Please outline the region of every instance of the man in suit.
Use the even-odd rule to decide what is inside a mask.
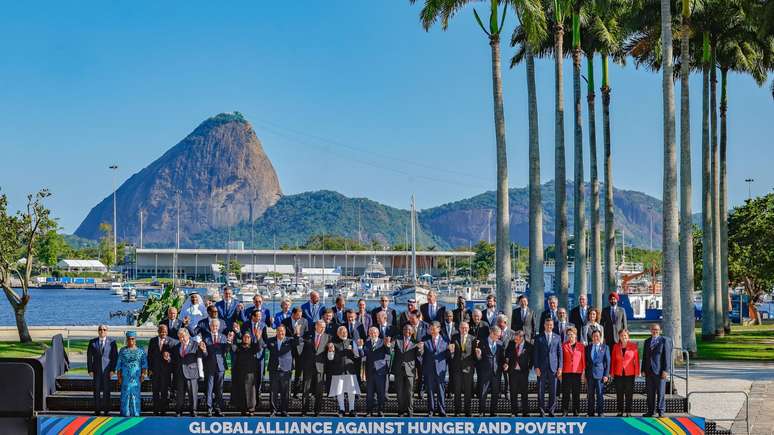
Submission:
[[[249,320],[242,324],[241,334],[244,335],[246,334],[251,336],[251,343],[257,345],[260,349],[256,354],[255,394],[257,407],[260,407],[260,396],[264,378],[265,366],[265,352],[263,350],[268,339],[267,327],[263,318],[263,310],[258,309],[252,311]]]
[[[508,373],[511,403],[511,412],[514,417],[518,415],[520,410],[523,417],[529,416],[528,391],[529,383],[528,378],[533,365],[533,346],[525,338],[525,333],[521,330],[517,330],[514,334],[513,339],[506,346],[504,371]]]
[[[508,344],[512,342],[515,334],[514,330],[508,327],[507,321],[508,321],[506,314],[498,314],[495,321],[495,325],[500,328],[501,332],[500,340],[504,348],[508,346]],[[509,385],[508,372],[507,370],[501,370],[501,376],[503,381],[506,388],[501,392],[507,397],[509,394],[509,388],[506,387]]]
[[[111,377],[115,371],[118,354],[117,346],[115,341],[107,336],[108,332],[108,326],[103,324],[98,326],[98,337],[90,340],[87,350],[87,368],[89,376],[93,379],[93,393],[95,404],[95,415],[103,414],[108,416],[111,406],[110,402],[111,384]]]
[[[291,311],[290,316],[283,319],[281,325],[285,326],[286,332],[292,334],[301,343],[303,339],[308,333],[310,328],[305,318],[303,318],[301,307],[294,307]],[[301,360],[301,352],[297,352],[296,359],[294,363],[294,376],[291,390],[294,398],[298,398],[298,393],[302,390],[303,364]]]
[[[175,378],[176,386],[176,411],[178,416],[182,416],[186,393],[188,394],[190,406],[190,415],[195,418],[197,414],[198,396],[198,388],[199,372],[197,359],[206,356],[206,344],[202,341],[198,343],[191,339],[188,329],[180,329],[178,332],[178,343],[172,350],[171,355],[176,372]]]
[[[217,308],[213,305],[209,305],[206,310],[207,312],[207,317],[198,322],[194,330],[194,335],[200,335],[202,339],[207,338],[210,334],[212,324],[218,324],[218,333],[223,334],[226,330],[226,326],[225,322],[220,322]]]
[[[570,311],[569,320],[577,329],[580,332],[586,324],[588,320],[588,313],[590,309],[588,305],[587,298],[587,294],[580,294],[578,297],[578,306],[575,307]]]
[[[366,301],[363,299],[359,299],[357,303],[358,307],[357,316],[357,320],[363,327],[364,331],[369,331],[371,327],[375,325],[374,319],[372,315],[366,310]]]
[[[380,305],[372,310],[372,319],[375,324],[381,324],[376,317],[379,312],[386,312],[386,317],[387,323],[394,327],[398,327],[398,316],[396,310],[390,307],[389,304],[390,301],[388,297],[383,295],[380,299]]]
[[[538,378],[538,401],[541,417],[545,416],[546,412],[553,418],[556,402],[557,378],[561,376],[563,361],[562,344],[559,336],[554,331],[553,320],[549,317],[544,320],[543,329],[544,333],[539,334],[535,341],[535,355],[534,362],[535,372]],[[545,395],[547,389],[549,396],[548,407],[545,406]]]
[[[471,401],[473,390],[473,379],[476,364],[475,353],[477,338],[469,333],[469,325],[465,320],[459,324],[459,333],[453,339],[453,349],[451,361],[451,365],[452,375],[450,375],[450,385],[453,390],[455,410],[455,416],[460,414],[463,407],[462,396],[464,393],[464,412],[467,417],[471,417]]]
[[[325,332],[331,336],[335,338],[338,325],[335,320],[333,310],[330,308],[326,308],[322,314],[322,320],[325,322],[326,326]]]
[[[261,318],[264,323],[266,327],[271,326],[272,319],[269,308],[263,308],[263,298],[260,294],[256,294],[253,298],[253,306],[249,307],[241,311],[241,319],[243,323],[249,321],[254,311],[261,311]]]
[[[405,324],[409,323],[409,314],[416,314],[417,317],[421,317],[421,311],[418,310],[417,305],[415,299],[407,299],[407,309],[399,315],[398,320],[398,327],[401,331]]]
[[[331,339],[329,335],[325,333],[326,323],[322,320],[318,320],[314,325],[314,329],[305,337],[298,340],[298,351],[302,365],[304,392],[303,399],[302,416],[305,416],[309,408],[309,402],[311,397],[315,397],[314,415],[319,416],[322,407],[322,403],[325,386],[326,348]]]
[[[282,325],[284,321],[292,316],[291,305],[291,301],[287,298],[283,298],[280,303],[280,311],[276,312],[273,319],[272,328],[275,329]],[[292,329],[288,330],[287,328],[285,330],[292,331]]]
[[[482,313],[484,319],[490,327],[496,324],[497,317],[500,313],[497,309],[497,303],[496,298],[493,294],[489,294],[486,299],[486,309]]]
[[[318,320],[322,319],[322,315],[326,307],[320,302],[320,297],[318,292],[313,290],[309,295],[309,300],[301,305],[303,316],[309,324],[313,324]]]
[[[607,345],[612,349],[613,345],[618,342],[619,336],[619,331],[623,329],[628,329],[628,322],[625,310],[622,307],[618,306],[619,296],[616,292],[611,292],[608,298],[609,305],[603,309],[600,324],[601,322],[604,332],[604,337]]]
[[[158,335],[150,339],[147,352],[147,359],[150,376],[152,381],[153,415],[165,415],[168,408],[170,381],[173,368],[171,361],[171,351],[178,342],[168,336],[168,327],[164,324],[160,324],[157,329]]]
[[[572,324],[568,320],[567,312],[565,308],[560,308],[557,310],[557,314],[558,319],[556,323],[555,330],[560,337],[563,344],[567,339],[566,334],[569,329],[576,326]]]
[[[347,329],[347,338],[355,341],[367,338],[367,332],[363,330],[361,326],[357,321],[357,315],[354,311],[350,309],[346,309],[344,312],[344,316],[345,322],[340,326],[345,326]]]
[[[412,326],[414,343],[418,343],[424,341],[429,335],[430,329],[430,325],[425,322],[421,319],[421,314],[419,310],[416,310],[408,314],[407,318],[408,320],[407,324]],[[424,391],[424,381],[423,360],[421,359],[417,361],[416,370],[416,382],[418,399],[422,400]]]
[[[445,382],[448,369],[447,361],[450,357],[450,352],[455,349],[453,344],[449,349],[449,344],[441,337],[440,332],[441,326],[438,321],[434,321],[431,325],[429,335],[424,342],[420,342],[420,347],[424,347],[422,358],[422,363],[423,375],[428,398],[428,416],[437,415],[442,417],[446,417],[445,402]]]
[[[518,299],[519,306],[512,311],[511,324],[511,328],[516,331],[523,331],[524,335],[524,340],[529,343],[533,343],[536,330],[535,325],[535,314],[529,307],[529,300],[525,295],[521,295]]]
[[[489,326],[486,321],[482,320],[482,312],[478,309],[474,309],[471,316],[471,320],[469,324],[470,328],[470,333],[474,336],[479,340],[485,340],[489,335]]]
[[[464,296],[460,295],[457,298],[456,308],[452,311],[455,324],[458,328],[461,322],[470,322],[472,311],[466,308],[466,300]]]
[[[335,300],[335,304],[333,308],[332,308],[334,316],[334,321],[337,327],[346,324],[346,315],[345,300],[342,295],[338,295]]]
[[[388,311],[380,311],[376,316],[375,325],[379,331],[379,336],[383,339],[386,337],[395,338],[398,334],[396,328],[389,322],[388,315]]]
[[[414,331],[412,326],[408,324],[403,327],[402,334],[393,344],[394,356],[392,366],[392,372],[395,378],[398,403],[398,416],[413,417],[413,398],[415,371],[417,363],[423,351],[412,339]]]
[[[454,321],[453,312],[448,310],[444,312],[445,319],[442,323],[441,330],[441,334],[444,339],[449,343],[453,342],[454,338],[458,333],[458,329]]]
[[[587,385],[588,417],[599,416],[603,416],[604,412],[604,386],[607,382],[609,377],[611,364],[611,358],[609,348],[602,342],[600,330],[592,332],[592,341],[586,349],[586,377]]]
[[[224,287],[223,292],[223,299],[215,303],[215,307],[218,313],[218,317],[224,322],[224,328],[227,332],[233,330],[233,325],[236,321],[241,319],[241,312],[244,308],[243,303],[236,301],[233,297],[233,290],[229,287]]]
[[[434,321],[438,321],[440,323],[444,322],[446,318],[446,310],[445,306],[439,304],[437,300],[437,293],[433,290],[428,292],[427,298],[428,302],[420,305],[420,311],[424,320],[430,324]]]
[[[167,318],[166,318],[160,322],[160,325],[165,325],[167,329],[168,336],[174,339],[177,337],[177,333],[180,328],[188,328],[189,324],[184,324],[183,320],[178,318],[178,312],[177,308],[173,307],[169,307],[167,310]]]
[[[502,332],[498,326],[494,326],[489,329],[489,336],[484,340],[480,340],[478,346],[475,350],[475,356],[478,361],[477,366],[477,371],[479,387],[479,411],[482,417],[485,415],[486,403],[486,396],[490,396],[489,416],[495,416],[500,387],[501,371],[504,367],[504,358],[503,345],[500,339]]]
[[[656,411],[658,416],[662,418],[666,411],[665,402],[666,382],[672,370],[672,360],[673,344],[671,338],[660,335],[661,331],[660,325],[655,323],[650,326],[651,337],[645,340],[643,347],[643,354],[641,371],[646,379],[647,405],[647,412],[642,416],[647,417],[652,417]]]
[[[223,387],[225,371],[228,367],[226,356],[229,351],[234,338],[234,334],[231,330],[226,337],[218,332],[220,327],[218,320],[210,324],[210,334],[204,340],[206,348],[206,357],[204,360],[204,370],[206,382],[206,393],[207,415],[209,417],[213,415],[222,416],[221,410],[223,407]]]
[[[286,336],[286,331],[284,326],[279,326],[276,331],[276,335],[268,340],[267,345],[270,352],[269,368],[271,387],[271,398],[272,416],[278,416],[287,417],[288,413],[291,374],[293,367],[293,360],[297,350],[297,344],[293,338]]]
[[[389,366],[391,355],[389,346],[392,338],[388,337],[383,340],[379,337],[379,331],[377,327],[373,327],[368,330],[368,337],[363,346],[366,377],[366,411],[369,416],[375,416],[383,417],[388,380]],[[374,395],[376,395],[376,406],[374,406]]]
[[[559,334],[558,327],[558,300],[556,296],[550,296],[548,300],[548,309],[543,311],[540,316],[539,325],[540,329],[539,333],[544,334],[545,321],[548,317],[552,320],[552,324],[554,329],[553,331],[555,334]]]

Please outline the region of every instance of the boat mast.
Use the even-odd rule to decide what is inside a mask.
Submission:
[[[412,193],[411,202],[411,240],[411,275],[412,283],[415,287],[417,282],[416,261],[416,216],[415,199]]]
[[[176,245],[174,254],[173,259],[173,289],[177,289],[177,268],[178,252],[180,248],[180,190],[177,191],[176,200]]]

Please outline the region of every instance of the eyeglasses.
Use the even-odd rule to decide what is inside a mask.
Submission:
[[[107,328],[98,328],[98,331],[107,331]]]

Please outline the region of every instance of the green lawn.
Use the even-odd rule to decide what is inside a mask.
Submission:
[[[0,357],[13,357],[17,358],[32,357],[32,358],[40,356],[50,345],[51,340],[39,341],[24,344],[17,342],[0,341]],[[71,354],[85,353],[88,345],[89,339],[70,339],[68,351]],[[141,339],[137,341],[139,346],[147,349],[148,340]],[[119,349],[124,346],[123,339],[120,339],[118,345]],[[67,349],[68,344],[66,339],[64,343]]]
[[[732,326],[732,334],[711,341],[702,341],[698,325],[697,334],[698,356],[694,359],[707,360],[736,360],[759,361],[774,361],[774,323],[768,323],[758,326]]]

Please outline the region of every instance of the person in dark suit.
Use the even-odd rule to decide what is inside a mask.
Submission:
[[[388,313],[387,311],[381,311],[375,315],[376,317],[374,326],[379,330],[379,334],[380,338],[384,339],[386,337],[395,338],[399,335],[397,329],[389,322]]]
[[[544,320],[543,328],[546,332],[540,334],[536,337],[535,344],[535,355],[534,362],[535,372],[538,378],[538,401],[541,418],[547,413],[553,418],[556,404],[557,378],[561,376],[563,361],[562,344],[558,335],[554,331],[553,320],[549,317]],[[548,407],[545,404],[545,397],[546,389],[549,395]]]
[[[602,341],[601,331],[595,330],[592,334],[592,340],[586,348],[586,371],[588,407],[588,416],[603,416],[604,412],[604,389],[609,377],[611,364],[611,356],[608,348]]]
[[[487,322],[482,319],[482,313],[479,309],[475,309],[472,311],[471,320],[469,323],[470,329],[470,333],[474,336],[479,340],[485,340],[489,335],[489,326]]]
[[[272,326],[272,318],[270,312],[268,308],[263,307],[263,298],[260,294],[256,294],[253,298],[253,306],[241,310],[241,319],[243,323],[248,322],[251,318],[254,311],[261,311],[261,318],[264,323],[264,326],[267,327]]]
[[[611,353],[611,367],[610,374],[614,381],[616,389],[617,409],[619,417],[625,416],[630,418],[632,410],[634,386],[634,379],[639,376],[640,370],[639,354],[637,344],[629,341],[629,335],[628,330],[624,329],[619,332],[619,341],[613,347]]]
[[[449,384],[453,391],[454,397],[454,408],[455,416],[460,414],[464,410],[464,414],[469,417],[471,416],[471,405],[473,390],[473,379],[477,360],[475,358],[475,351],[478,339],[469,333],[469,327],[468,322],[464,321],[459,324],[459,334],[455,335],[452,342],[454,345],[450,365],[454,376],[450,375],[450,380]],[[462,398],[464,394],[464,409]]]
[[[413,397],[416,364],[423,351],[412,339],[414,331],[412,326],[408,324],[403,327],[403,334],[392,345],[394,356],[392,366],[392,372],[395,378],[398,403],[398,416],[413,416]]]
[[[441,324],[441,335],[448,343],[452,342],[454,338],[459,332],[456,324],[453,318],[453,311],[445,311],[445,320]]]
[[[554,330],[552,331],[556,334],[559,334],[558,327],[559,318],[558,315],[558,300],[555,295],[548,298],[548,309],[543,311],[540,316],[539,323],[540,330],[539,333],[542,334],[544,333],[545,321],[547,318],[551,318],[553,322],[552,323]]]
[[[333,320],[337,327],[346,323],[346,315],[345,300],[342,295],[338,295],[335,300],[335,305],[332,309],[334,316]]]
[[[357,322],[357,315],[352,309],[346,309],[344,313],[345,322],[339,326],[344,326],[347,330],[347,335],[348,339],[357,341],[358,340],[367,338],[367,332],[361,328],[362,325]]]
[[[415,299],[407,299],[407,309],[401,313],[398,318],[398,329],[401,330],[405,324],[409,323],[409,316],[414,313],[417,317],[421,318],[422,315],[420,310],[419,310]]]
[[[212,324],[218,323],[218,331],[221,335],[226,332],[226,326],[225,322],[220,322],[217,308],[213,305],[209,305],[206,310],[207,312],[207,316],[199,321],[196,326],[192,335],[200,335],[202,339],[207,338],[210,334]]]
[[[325,370],[327,362],[326,355],[326,349],[331,337],[325,333],[326,323],[322,320],[318,320],[314,325],[314,329],[305,337],[298,341],[298,351],[302,365],[304,391],[302,409],[302,416],[305,416],[309,408],[309,401],[313,396],[315,400],[314,415],[319,417],[322,407],[322,403],[325,386]]]
[[[391,355],[390,347],[391,341],[391,337],[386,337],[383,341],[379,336],[379,330],[375,327],[371,327],[368,332],[369,337],[364,343],[363,348],[366,378],[366,411],[369,416],[375,416],[383,417],[388,381],[389,367]],[[376,406],[374,406],[374,394],[376,397]]]
[[[294,338],[286,337],[286,331],[284,326],[279,326],[276,331],[276,335],[267,341],[267,347],[270,353],[269,366],[271,393],[271,398],[272,416],[278,416],[287,417],[288,413],[291,374],[293,367],[293,360],[297,350],[297,344]]]
[[[233,326],[236,321],[241,320],[241,312],[243,311],[244,307],[242,303],[237,301],[233,298],[233,290],[229,287],[224,287],[223,292],[223,299],[214,304],[218,313],[218,317],[223,321],[226,332],[233,330]]]
[[[418,309],[408,314],[408,325],[412,326],[414,343],[418,343],[424,341],[429,335],[430,325],[425,322],[421,319],[421,313]],[[417,395],[419,400],[423,400],[424,390],[424,382],[423,359],[418,359],[416,367],[416,381]]]
[[[169,401],[169,392],[173,367],[171,361],[171,351],[178,342],[168,336],[168,329],[166,325],[162,324],[157,327],[158,335],[150,339],[147,352],[148,366],[152,383],[153,411],[154,415],[165,415],[168,409]]]
[[[511,328],[516,331],[520,330],[524,332],[524,338],[526,342],[533,343],[536,331],[535,324],[536,321],[534,312],[529,307],[529,300],[525,295],[521,295],[518,299],[519,306],[512,311],[511,324]]]
[[[475,350],[475,354],[477,361],[477,370],[479,389],[479,411],[484,417],[486,408],[486,397],[490,396],[489,411],[489,416],[495,416],[500,392],[500,386],[501,372],[504,367],[504,359],[503,344],[500,340],[501,334],[500,328],[496,326],[491,326],[489,336],[484,340],[480,340],[478,346]]]
[[[512,342],[515,334],[514,330],[508,327],[508,317],[504,314],[498,314],[496,317],[495,324],[501,331],[500,340],[502,343],[504,348],[508,346],[508,344]],[[509,395],[509,388],[507,387],[510,383],[508,377],[508,371],[501,369],[500,373],[502,381],[506,388],[500,390],[507,398]]]
[[[256,406],[255,386],[257,373],[257,353],[263,354],[264,350],[263,346],[266,342],[252,343],[252,334],[242,334],[239,344],[231,344],[232,362],[232,381],[231,385],[232,401],[235,407],[240,411],[243,416],[253,416]]]
[[[502,313],[497,310],[497,301],[495,295],[491,294],[486,297],[486,308],[482,312],[483,320],[485,320],[490,327],[495,325],[497,320],[497,316]]]
[[[349,417],[356,417],[355,400],[356,396],[361,394],[357,375],[359,371],[359,361],[363,355],[363,340],[354,340],[347,338],[347,332],[346,327],[342,325],[336,330],[337,336],[333,341],[328,343],[326,351],[326,357],[329,363],[326,371],[331,377],[328,397],[336,397],[338,406],[338,416],[343,417],[349,409]]]
[[[260,401],[261,390],[263,386],[266,359],[264,350],[268,339],[267,329],[263,317],[263,310],[253,310],[248,321],[242,324],[241,335],[247,334],[251,335],[251,342],[257,345],[261,350],[255,354],[256,358],[256,364],[257,368],[255,378],[255,385],[256,409],[260,408]]]
[[[207,415],[208,417],[213,415],[222,416],[221,410],[223,409],[223,387],[225,372],[228,366],[226,357],[234,340],[234,332],[230,331],[226,337],[218,331],[220,326],[218,321],[210,323],[210,335],[204,339],[206,350],[206,357],[204,360],[204,370],[206,382],[206,393]]]
[[[504,371],[508,373],[511,403],[511,412],[514,417],[518,415],[521,410],[521,416],[526,417],[529,415],[528,392],[529,383],[528,378],[533,365],[533,347],[525,338],[525,334],[523,330],[518,330],[514,333],[513,340],[506,345],[505,352],[505,362]]]
[[[587,298],[587,294],[580,294],[578,297],[578,305],[570,310],[569,319],[570,323],[574,324],[576,328],[579,332],[583,330],[583,328],[588,321],[588,314],[591,308],[588,305]],[[580,341],[586,344],[581,338]]]
[[[325,322],[326,326],[325,332],[331,336],[331,337],[335,337],[338,326],[334,318],[333,310],[330,308],[326,308],[323,312],[322,316],[322,320]]]
[[[457,327],[463,322],[470,322],[472,313],[471,310],[466,308],[466,300],[464,296],[460,295],[457,298],[456,308],[452,311],[453,315],[454,322]]]
[[[427,298],[428,302],[420,305],[420,310],[423,320],[429,323],[436,321],[443,323],[446,318],[446,308],[437,302],[437,293],[432,290],[428,292]]]
[[[305,318],[303,318],[301,307],[294,307],[291,311],[290,316],[284,319],[281,324],[285,327],[287,332],[293,335],[300,343],[303,339],[309,333],[310,326]],[[294,363],[294,375],[291,389],[294,398],[297,398],[299,391],[302,391],[303,364],[301,361],[301,352],[297,352],[296,360]]]
[[[167,329],[168,336],[173,339],[176,339],[178,330],[181,328],[187,328],[190,326],[182,320],[178,318],[178,311],[176,307],[169,307],[167,310],[167,318],[166,318],[160,322],[160,325],[165,325]]]
[[[313,290],[309,294],[309,300],[301,305],[303,316],[309,324],[314,324],[317,320],[321,320],[325,308],[324,304],[320,302],[320,296],[318,292]]]
[[[386,312],[386,322],[395,328],[399,327],[398,326],[398,316],[396,310],[390,307],[389,304],[390,301],[388,296],[381,296],[380,301],[380,305],[371,311],[373,323],[376,324],[382,324],[378,321],[377,314],[380,312]]]
[[[117,344],[114,340],[107,336],[108,330],[108,326],[103,324],[98,326],[98,337],[90,340],[87,350],[87,368],[89,376],[93,379],[93,393],[95,405],[94,415],[104,414],[108,415],[111,408],[110,398],[111,390],[111,376],[114,374],[117,362],[118,354]]]
[[[176,384],[176,411],[178,416],[182,415],[184,406],[186,393],[188,394],[190,406],[190,413],[192,417],[196,417],[197,413],[198,397],[198,388],[199,372],[197,359],[206,356],[206,346],[204,342],[199,342],[198,344],[191,339],[188,329],[180,329],[178,332],[178,343],[172,350],[171,355],[176,372],[175,380]]]
[[[601,322],[604,332],[604,337],[607,344],[611,349],[614,344],[618,342],[619,336],[619,331],[623,329],[628,329],[628,322],[625,310],[622,307],[618,306],[619,296],[616,292],[611,292],[608,298],[610,304],[603,309],[600,324]]]
[[[291,300],[287,298],[283,298],[280,303],[280,310],[275,313],[272,324],[272,328],[275,329],[284,323],[284,321],[292,316],[291,304]],[[291,329],[287,331],[293,331]]]
[[[429,336],[419,345],[424,348],[422,356],[422,370],[428,398],[428,415],[437,415],[442,417],[446,417],[445,400],[445,386],[446,376],[448,369],[448,361],[450,354],[454,349],[454,344],[449,349],[449,343],[444,340],[440,334],[441,325],[439,321],[435,321],[431,324]]]
[[[647,404],[647,412],[642,416],[647,417],[651,417],[657,412],[658,416],[662,418],[666,411],[665,402],[666,382],[672,370],[672,360],[673,344],[671,338],[660,335],[661,329],[659,324],[652,324],[650,327],[651,336],[644,341],[643,349],[642,366],[641,370],[646,380]]]
[[[577,332],[579,328],[575,328],[575,325],[569,322],[567,312],[565,308],[559,308],[557,311],[558,319],[557,324],[555,327],[555,332],[560,336],[563,343],[567,341],[567,331],[572,328],[576,329],[576,339],[578,336]]]

